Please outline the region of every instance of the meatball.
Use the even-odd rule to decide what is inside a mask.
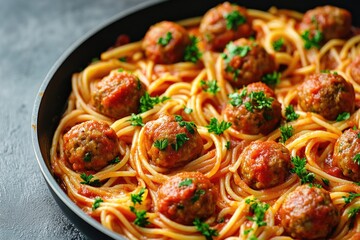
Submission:
[[[349,65],[350,73],[351,76],[353,80],[359,84],[360,84],[360,56],[356,57],[354,61]]]
[[[254,189],[264,189],[276,186],[285,182],[290,173],[291,166],[290,153],[288,149],[281,144],[274,141],[255,141],[246,147],[242,152],[240,156],[241,161],[240,168],[240,175],[241,177],[247,185]]]
[[[196,218],[205,219],[214,214],[216,203],[218,193],[209,179],[199,172],[182,172],[171,177],[158,188],[158,211],[170,219],[180,224],[191,225]]]
[[[333,157],[334,164],[338,166],[342,171],[343,175],[348,177],[356,182],[360,181],[360,137],[359,139],[360,134],[360,130],[347,129],[338,139],[335,144],[334,150]]]
[[[213,8],[206,12],[201,21],[200,26],[200,32],[202,36],[205,41],[205,45],[207,49],[214,51],[222,51],[228,42],[244,37],[245,38],[250,37],[252,33],[252,21],[247,12],[247,9],[239,6],[235,4],[230,4],[229,2],[225,2]]]
[[[144,94],[146,89],[145,85],[140,81],[138,77],[133,74],[125,71],[121,70],[115,70],[98,82],[92,95],[92,105],[95,107],[97,111],[107,116],[117,119],[130,115],[132,113],[137,113],[139,109],[139,105],[140,99]]]
[[[308,10],[305,14],[300,25],[301,30],[305,31],[309,30],[312,35],[314,35],[316,30],[320,31],[323,35],[323,40],[326,41],[336,38],[344,38],[348,37],[351,32],[352,18],[351,13],[344,9],[328,5],[326,6],[317,7],[311,10]]]
[[[261,81],[263,76],[266,74],[273,73],[276,69],[276,65],[275,60],[273,56],[268,54],[264,48],[257,43],[243,38],[234,42],[230,42],[227,46],[223,54],[223,66],[222,73],[225,79],[230,82],[233,87],[239,88],[250,83]]]
[[[329,120],[335,120],[339,114],[346,112],[353,113],[355,106],[355,93],[352,84],[347,82],[340,74],[321,73],[319,74],[312,74],[301,84],[298,90],[298,98],[300,107],[305,111],[317,113]]]
[[[105,123],[97,121],[91,120],[76,125],[63,135],[63,147],[65,158],[71,166],[73,170],[77,171],[92,170],[98,171],[104,167],[119,154],[118,140],[115,131]]]
[[[196,128],[195,123],[183,121],[181,116],[173,116],[165,115],[157,119],[146,123],[144,127],[145,135],[145,145],[152,163],[159,167],[172,168],[182,166],[198,157],[201,153],[203,149],[203,144],[202,139]]]
[[[331,233],[333,229],[338,223],[340,219],[338,211],[332,202],[330,195],[327,191],[321,188],[311,187],[308,185],[301,185],[294,190],[294,191],[287,195],[279,210],[279,213],[282,225],[287,233],[293,237],[299,239],[312,239],[325,238]]]
[[[190,38],[185,28],[176,23],[168,21],[162,21],[150,27],[145,36],[143,40],[142,47],[144,50],[147,57],[148,58],[156,63],[161,64],[170,64],[182,61],[184,56],[185,49],[190,43]]]
[[[277,99],[272,89],[265,84],[260,82],[253,83],[235,93],[229,95],[230,99],[230,103],[228,103],[224,111],[227,121],[231,122],[234,128],[246,134],[258,134],[260,133],[266,135],[277,127],[281,119],[281,105]]]

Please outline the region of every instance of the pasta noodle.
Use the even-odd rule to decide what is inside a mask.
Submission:
[[[203,53],[199,63],[181,62],[170,64],[158,64],[146,57],[140,41],[115,47],[102,53],[99,61],[92,63],[79,73],[74,73],[72,79],[72,92],[69,98],[67,108],[54,134],[51,150],[51,163],[54,174],[59,177],[66,193],[82,210],[100,222],[105,227],[130,239],[152,238],[161,239],[205,239],[195,226],[179,224],[157,211],[159,202],[157,191],[160,185],[179,172],[201,172],[218,188],[218,198],[216,202],[216,214],[205,220],[207,224],[218,233],[215,239],[292,239],[279,222],[278,211],[287,195],[301,184],[297,174],[291,174],[284,183],[270,188],[258,190],[249,187],[239,174],[241,163],[240,154],[250,142],[258,140],[264,141],[269,140],[279,141],[283,135],[279,126],[267,135],[245,133],[232,126],[220,135],[210,132],[207,126],[213,118],[227,121],[221,110],[229,101],[229,95],[237,90],[223,76],[223,55],[215,51],[208,51],[199,43],[200,48]],[[299,106],[297,98],[298,87],[305,77],[325,69],[330,58],[336,63],[334,68],[328,69],[342,76],[355,87],[356,103],[360,97],[360,84],[355,81],[350,73],[350,63],[359,55],[360,36],[356,35],[345,40],[335,39],[329,41],[318,49],[306,49],[302,38],[297,26],[303,17],[302,13],[273,7],[267,12],[249,9],[248,14],[253,20],[253,27],[258,32],[256,40],[269,54],[273,54],[277,65],[282,67],[281,81],[275,88],[275,94],[282,107],[282,118],[286,119],[285,108],[294,104],[295,113],[299,115],[298,119],[288,123],[293,129],[293,135],[283,143],[293,157],[302,156],[307,159],[306,170],[314,174],[316,181],[321,183],[325,179],[329,181],[329,186],[322,184],[329,192],[332,200],[341,215],[340,220],[330,239],[347,239],[359,237],[360,221],[358,216],[352,217],[348,214],[352,209],[360,207],[360,198],[356,198],[348,205],[343,200],[351,193],[360,193],[360,187],[351,180],[331,174],[327,161],[332,154],[335,143],[344,130],[356,126],[360,126],[360,113],[358,109],[347,119],[340,122],[330,121],[317,114],[303,111]],[[164,114],[179,115],[194,123],[203,142],[203,150],[201,156],[181,167],[171,171],[164,167],[154,165],[147,151],[144,127],[132,125],[130,115],[115,119],[101,113],[92,106],[92,93],[96,83],[118,69],[136,74],[151,96],[169,97],[169,99],[157,104],[153,108],[138,114],[145,123],[157,119]],[[82,184],[81,172],[74,171],[66,161],[63,136],[72,126],[90,120],[105,121],[116,133],[120,150],[119,161],[109,165],[96,172],[88,171],[93,177],[101,182],[101,186],[93,186]],[[257,199],[270,205],[264,216],[265,224],[261,226],[248,218],[252,215],[248,199]],[[149,224],[143,227],[134,224],[135,215],[131,208],[133,204],[131,197],[143,191],[141,204],[136,205],[138,211],[145,209]],[[201,16],[178,22],[191,33],[198,33]],[[219,91],[214,94],[204,91],[201,82],[217,79]],[[285,50],[276,51],[273,46],[273,42],[283,38]],[[101,202],[98,207],[94,208],[95,201],[101,197]],[[186,113],[183,109],[191,109],[192,113]],[[127,62],[121,61],[125,57]]]

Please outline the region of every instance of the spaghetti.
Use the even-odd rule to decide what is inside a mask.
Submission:
[[[352,72],[352,63],[359,54],[360,36],[353,34],[341,39],[334,38],[316,42],[316,31],[324,30],[310,29],[307,38],[301,25],[306,17],[301,13],[272,7],[268,12],[241,8],[235,17],[235,27],[229,23],[228,30],[237,33],[220,46],[208,45],[200,30],[203,16],[178,22],[190,35],[199,37],[186,40],[184,46],[193,43],[197,44],[199,52],[193,52],[191,56],[202,56],[198,59],[183,61],[176,56],[165,56],[150,58],[144,51],[142,42],[127,43],[110,49],[101,54],[101,60],[92,63],[81,72],[73,74],[72,89],[66,110],[54,134],[51,151],[51,163],[54,174],[59,178],[66,193],[80,208],[107,228],[129,239],[154,238],[159,239],[221,239],[284,239],[301,238],[283,225],[279,211],[284,211],[284,202],[302,183],[307,182],[309,188],[318,188],[330,194],[331,200],[339,216],[333,231],[326,233],[332,239],[358,239],[360,230],[360,222],[357,213],[360,209],[360,187],[351,177],[342,175],[332,164],[334,148],[338,139],[346,129],[360,127],[360,113],[357,109],[338,121],[325,119],[321,114],[305,111],[299,105],[298,93],[299,87],[308,76],[325,70],[342,77],[354,87],[356,107],[360,97],[360,85]],[[278,101],[282,108],[280,117],[273,127],[264,134],[260,131],[248,133],[232,122],[224,111],[226,105],[241,94],[242,86],[236,86],[224,76],[226,57],[232,54],[229,48],[223,53],[217,49],[236,43],[236,39],[253,37],[256,31],[256,39],[250,40],[251,44],[262,46],[269,55],[273,57],[277,67],[281,73],[281,81],[270,83],[274,96],[271,101]],[[204,200],[208,193],[204,190],[195,192],[197,199],[192,198],[192,202],[201,201],[203,205],[214,204],[214,208],[207,208],[211,213],[197,216],[195,220],[185,224],[178,219],[173,219],[159,210],[163,200],[159,198],[159,188],[183,172],[197,172],[210,181],[205,185],[216,192],[216,200]],[[274,141],[286,148],[293,160],[285,178],[270,187],[257,189],[248,185],[242,173],[244,169],[241,154],[250,143]],[[87,168],[87,163],[74,166],[69,161],[67,150],[68,143],[74,136],[68,132],[72,127],[91,121],[107,123],[116,134],[116,151],[112,154],[108,150],[99,153],[109,156],[105,163],[98,159],[99,168]],[[138,98],[146,96],[154,103],[137,114],[133,109],[125,116],[113,118],[110,111],[104,111],[94,106],[94,91],[108,91],[99,87],[99,82],[113,74],[120,77],[124,73],[129,84],[147,90]],[[172,149],[173,153],[180,151],[193,137],[191,130],[196,131],[203,145],[201,149],[194,148],[180,154],[192,157],[179,165],[171,166],[159,164],[153,160],[149,151],[147,130],[148,124],[169,115],[177,120],[168,120],[173,124],[182,122],[183,126],[176,128],[176,141],[171,143],[170,138],[158,143],[158,153],[162,154],[161,149]],[[314,178],[307,181],[299,177],[294,159],[306,159],[302,171]],[[167,46],[175,36],[164,35],[157,45]],[[195,184],[195,178],[185,177],[180,184],[183,188]],[[255,101],[248,95],[230,107]],[[211,128],[210,124],[228,125],[220,132]],[[84,157],[85,162],[90,162],[93,153]],[[254,104],[252,110],[257,112],[260,105]],[[226,71],[238,76],[234,68]],[[218,18],[231,19],[230,15],[222,15]],[[135,104],[130,100],[125,105],[139,104],[137,99]],[[113,97],[121,102],[125,97]],[[289,119],[289,111],[296,117]],[[236,24],[242,28],[238,34]],[[314,46],[305,46],[307,41]],[[136,92],[131,91],[129,95],[134,96]],[[164,133],[171,134],[165,127]],[[221,8],[230,7],[224,3]],[[194,145],[200,144],[197,138]]]

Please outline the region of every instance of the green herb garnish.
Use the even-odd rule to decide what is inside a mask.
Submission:
[[[214,239],[211,237],[215,236],[218,236],[219,232],[215,229],[210,228],[208,224],[202,222],[200,219],[196,218],[193,223],[197,230],[204,236],[205,236],[206,240],[210,240]]]
[[[292,173],[296,173],[299,177],[301,181],[301,184],[311,183],[314,181],[315,177],[314,173],[309,173],[306,169],[305,167],[306,163],[306,158],[301,158],[298,156],[294,156],[296,157],[291,157],[291,160],[294,166],[291,170]]]
[[[269,73],[263,76],[262,78],[262,82],[263,82],[268,85],[270,86],[274,86],[280,83],[281,74],[280,72],[274,71],[273,73]]]
[[[186,141],[190,140],[185,133],[181,133],[176,135],[176,143],[171,145],[174,150],[177,151],[184,145]]]
[[[145,112],[151,109],[157,104],[162,103],[170,98],[165,96],[161,97],[157,96],[155,97],[151,97],[147,91],[140,99],[140,112]]]
[[[319,49],[320,47],[320,43],[323,39],[323,34],[321,31],[317,30],[315,32],[313,37],[310,37],[310,32],[308,29],[301,34],[301,36],[304,41],[304,46],[306,49],[310,49],[310,48],[314,47]]]
[[[216,118],[212,118],[210,121],[210,124],[205,127],[208,128],[208,132],[210,133],[213,132],[218,135],[222,134],[223,132],[229,128],[232,124],[230,122],[222,121],[220,124]]]
[[[300,115],[298,114],[294,111],[294,107],[291,105],[290,105],[286,107],[285,112],[286,121],[289,122],[293,121],[298,119]]]
[[[208,92],[214,95],[221,90],[220,89],[220,88],[217,83],[217,80],[210,80],[206,81],[202,80],[200,82],[200,86],[202,87],[203,91]]]
[[[100,208],[100,203],[104,201],[99,197],[96,197],[94,200],[94,202],[92,206],[92,210],[96,210],[99,206]]]
[[[193,183],[192,179],[188,178],[186,178],[186,179],[179,183],[179,187],[186,186],[186,187],[191,185]]]
[[[277,40],[272,43],[273,49],[276,51],[280,51],[282,48],[284,44],[284,40],[285,39],[281,38]]]
[[[172,34],[171,32],[167,32],[165,37],[161,37],[158,39],[157,44],[161,45],[162,46],[166,46],[172,39]]]
[[[245,23],[246,23],[246,18],[240,12],[235,10],[225,15],[224,17],[226,20],[226,27],[228,30],[232,30],[236,31],[238,27],[239,26]]]
[[[247,219],[256,223],[259,227],[262,226],[266,226],[267,224],[264,220],[266,210],[267,211],[270,206],[269,204],[260,202],[259,200],[255,199],[246,199],[245,202],[246,204],[250,204],[250,208],[251,212],[255,215],[251,216],[247,216]]]
[[[280,127],[281,137],[279,141],[282,143],[285,143],[293,134],[294,130],[292,126],[290,125],[284,125]]]
[[[91,175],[87,175],[86,173],[81,173],[80,176],[82,180],[83,178],[83,181],[79,183],[95,187],[97,187],[101,186],[101,183],[99,179],[91,180],[95,177],[94,176],[90,174]]]
[[[190,62],[196,63],[201,58],[202,54],[197,46],[199,39],[198,38],[194,36],[190,36],[190,44],[187,46],[186,46],[184,54],[184,60]]]
[[[344,113],[339,114],[336,119],[337,123],[338,122],[346,120],[350,118],[350,113],[348,112],[342,112]]]
[[[139,115],[137,115],[133,113],[131,115],[131,119],[128,121],[131,121],[131,125],[134,126],[144,126],[144,124],[141,116]]]
[[[92,153],[90,152],[86,152],[83,158],[84,161],[87,162],[91,162],[92,157]]]
[[[154,146],[160,150],[161,151],[165,150],[167,148],[168,144],[168,139],[166,138],[158,140],[157,139],[154,143]]]

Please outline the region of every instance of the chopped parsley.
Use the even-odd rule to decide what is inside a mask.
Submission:
[[[262,78],[262,82],[266,84],[266,85],[273,86],[274,86],[280,83],[281,73],[276,71],[272,72],[274,73],[269,73],[263,76]]]
[[[176,135],[176,143],[171,145],[174,150],[177,151],[184,145],[186,141],[190,140],[185,133],[181,133]]]
[[[254,108],[259,110],[266,109],[271,109],[272,107],[272,103],[274,100],[274,98],[268,97],[267,97],[263,91],[258,91],[260,92],[252,92],[248,95],[250,99],[250,101],[245,103],[245,106],[248,111],[253,112],[253,110]]]
[[[342,197],[344,200],[345,204],[348,204],[352,202],[355,198],[360,197],[360,194],[358,193],[356,193],[350,192],[348,196],[342,196]]]
[[[167,32],[165,37],[161,37],[158,39],[157,44],[161,45],[162,46],[166,46],[172,39],[172,34],[171,32]]]
[[[187,114],[191,114],[193,111],[193,109],[191,108],[189,108],[185,106],[184,108],[184,112]]]
[[[223,59],[224,59],[227,64],[236,56],[245,57],[250,50],[251,50],[250,46],[238,46],[236,45],[232,42],[231,42],[227,44],[226,48],[228,52],[228,54],[224,53],[221,55]]]
[[[279,141],[282,143],[285,143],[293,134],[294,130],[292,126],[290,125],[284,125],[280,127],[280,130],[281,136]]]
[[[191,199],[191,202],[194,203],[199,200],[200,196],[205,194],[205,190],[201,189],[197,189]]]
[[[166,138],[157,140],[154,142],[154,146],[160,150],[161,151],[165,150],[167,148],[168,144],[168,139]]]
[[[91,162],[92,157],[92,153],[90,152],[86,152],[83,158],[84,161],[87,162]]]
[[[205,236],[206,240],[210,240],[214,239],[211,237],[215,236],[218,236],[219,232],[215,229],[210,228],[208,224],[201,222],[201,220],[197,218],[196,218],[193,223],[197,230],[204,236]]]
[[[265,213],[268,209],[270,206],[269,204],[260,202],[259,200],[255,199],[246,199],[245,202],[246,204],[250,204],[250,210],[253,214],[253,216],[247,216],[247,219],[256,223],[259,227],[268,225],[267,224],[264,220],[265,214]]]
[[[190,36],[190,44],[187,46],[186,46],[184,54],[184,60],[190,62],[196,63],[202,57],[202,53],[200,52],[198,47],[197,46],[199,39],[198,38],[194,36]]]
[[[241,93],[236,92],[234,93],[229,94],[230,102],[230,104],[234,106],[238,106],[242,105],[243,101],[243,98],[246,97],[247,93],[247,89],[245,88],[244,88]]]
[[[94,200],[94,202],[92,206],[92,210],[96,210],[99,206],[100,208],[100,203],[104,201],[99,197],[96,197]]]
[[[217,80],[211,80],[207,81],[201,80],[200,83],[201,88],[202,86],[203,91],[208,92],[214,95],[221,90],[220,89],[220,88],[217,83]]]
[[[145,192],[145,188],[141,188],[139,192],[140,193],[135,194],[131,194],[131,200],[135,206],[136,203],[140,204],[142,203],[142,199],[143,195]]]
[[[336,121],[338,122],[346,120],[350,118],[350,113],[348,112],[342,112],[344,113],[341,113],[337,116]]]
[[[360,153],[357,153],[354,158],[353,161],[359,165],[360,165]]]
[[[186,187],[191,185],[193,183],[192,179],[188,178],[186,178],[186,179],[179,183],[179,187],[181,187],[186,186]]]
[[[183,121],[183,118],[179,115],[175,115],[175,119],[179,124],[180,127],[184,127],[185,126],[188,132],[192,134],[196,133],[195,132],[194,128],[195,129],[197,128],[194,122],[189,122]]]
[[[123,62],[127,62],[127,57],[125,55],[124,57],[120,57],[119,60],[119,61]]]
[[[286,107],[285,112],[286,121],[289,122],[293,121],[298,119],[300,115],[298,114],[294,111],[294,107],[291,105],[290,105]]]
[[[82,180],[83,178],[83,181],[79,183],[95,187],[97,187],[101,186],[101,183],[99,179],[91,180],[95,177],[94,176],[90,174],[91,175],[87,175],[86,173],[81,173],[80,176]]]
[[[248,235],[250,232],[254,230],[253,228],[249,228],[249,229],[244,230],[244,235]]]
[[[315,32],[313,37],[310,36],[310,32],[308,29],[301,34],[301,36],[304,41],[304,46],[306,49],[310,49],[310,48],[314,47],[319,49],[320,47],[320,43],[323,39],[323,34],[321,31],[317,30]]]
[[[355,207],[357,208],[353,208],[349,211],[348,215],[350,219],[351,218],[355,217],[360,210],[360,207]]]
[[[208,132],[210,133],[213,132],[218,135],[220,135],[232,125],[230,122],[222,121],[220,124],[216,118],[212,118],[210,121],[210,124],[205,127],[208,128]]]
[[[329,186],[330,184],[329,180],[324,178],[322,178],[322,182],[323,182],[325,186]]]
[[[109,160],[109,164],[115,164],[120,162],[120,159],[117,155],[117,157],[113,159],[110,161]]]
[[[135,214],[136,218],[134,221],[134,224],[141,227],[145,227],[147,225],[151,223],[148,221],[148,217],[146,217],[146,210],[139,210],[141,211],[136,210],[134,206],[130,206],[130,210]]]
[[[280,51],[282,48],[284,44],[284,40],[285,39],[281,38],[277,40],[272,43],[273,49],[276,51]]]
[[[232,30],[236,31],[238,27],[239,26],[245,23],[246,23],[246,18],[238,11],[235,10],[231,12],[227,14],[226,13],[224,17],[226,20],[226,27],[228,30]]]
[[[231,146],[231,145],[230,141],[227,141],[225,145],[226,149],[229,150]]]
[[[139,115],[135,115],[137,114],[132,113],[131,118],[129,121],[131,121],[131,125],[134,126],[144,126],[144,124],[142,120],[142,117]]]
[[[146,92],[140,99],[140,112],[145,112],[151,109],[157,104],[161,103],[171,98],[164,96],[160,98],[159,96],[153,97],[150,96],[148,92]]]
[[[291,157],[291,160],[294,166],[291,170],[292,173],[296,173],[299,177],[301,181],[301,184],[311,183],[314,181],[315,177],[314,173],[309,173],[306,169],[305,167],[306,163],[306,158],[301,158],[298,156],[294,156],[296,157]]]

